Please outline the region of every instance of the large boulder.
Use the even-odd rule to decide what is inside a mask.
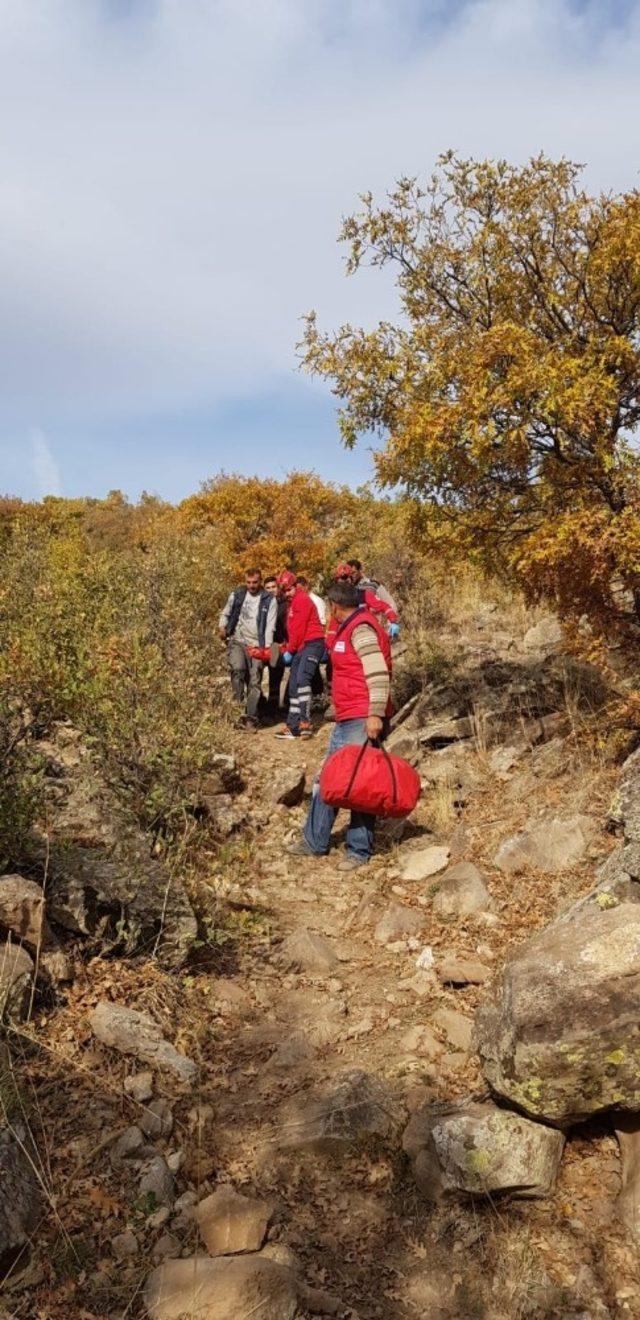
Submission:
[[[134,828],[79,737],[70,739],[68,726],[58,726],[50,740],[36,745],[44,766],[45,793],[53,826],[42,836],[41,856],[48,869],[46,912],[52,922],[76,934],[98,936],[110,950],[155,949],[162,961],[174,965],[184,960],[197,936],[197,922],[185,888],[178,876],[171,875],[161,860],[151,855],[151,839]]]
[[[152,1272],[143,1291],[146,1310],[150,1320],[224,1320],[292,1320],[298,1308],[298,1287],[295,1275],[291,1269],[266,1257],[254,1254],[238,1257],[211,1259],[202,1256],[166,1262]]]
[[[563,1126],[608,1109],[640,1111],[640,905],[626,897],[625,889],[638,883],[621,877],[621,900],[608,880],[513,954],[476,1015],[476,1040],[487,1080],[493,1092],[532,1116]]]
[[[429,1200],[436,1201],[453,1195],[484,1196],[507,1193],[520,1199],[546,1196],[553,1188],[564,1145],[564,1136],[560,1132],[488,1103],[467,1102],[450,1106],[428,1105],[413,1115],[404,1134],[402,1146],[411,1159],[415,1178],[420,1189]]]
[[[266,1202],[237,1193],[230,1184],[222,1184],[214,1192],[199,1203],[194,1215],[207,1250],[213,1256],[228,1255],[258,1251],[263,1245],[271,1215],[271,1208]]]
[[[16,936],[18,941],[23,942],[33,947],[49,942],[51,938],[44,911],[44,893],[42,887],[35,882],[16,874],[5,874],[0,879],[0,927]]]
[[[0,1019],[22,1021],[28,1014],[31,999],[34,970],[34,964],[26,949],[10,940],[0,943]]]
[[[558,873],[580,860],[586,851],[593,824],[587,817],[577,815],[564,819],[552,819],[533,824],[517,835],[504,840],[495,856],[495,865],[506,874],[517,874],[529,868],[552,874]]]

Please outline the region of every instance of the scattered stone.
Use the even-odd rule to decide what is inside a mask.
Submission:
[[[450,956],[443,959],[437,966],[437,974],[442,982],[456,985],[479,984],[485,983],[491,977],[491,971],[477,960],[467,960]]]
[[[177,1175],[184,1164],[186,1159],[185,1153],[181,1150],[177,1150],[166,1155],[166,1162],[172,1174]]]
[[[449,868],[443,876],[433,900],[433,911],[443,917],[455,916],[462,917],[481,912],[489,906],[491,899],[480,871],[472,862],[462,861]]]
[[[510,745],[512,746],[500,746],[495,748],[491,753],[489,757],[489,769],[500,778],[505,778],[516,763],[522,758],[526,751],[526,747],[522,746]]]
[[[133,1074],[125,1078],[123,1085],[124,1092],[133,1100],[139,1103],[144,1103],[152,1097],[153,1093],[153,1074],[149,1071],[144,1071],[139,1073]]]
[[[148,1217],[146,1223],[150,1229],[155,1230],[164,1227],[171,1216],[171,1211],[169,1206],[163,1205]]]
[[[543,617],[537,624],[529,628],[525,634],[522,644],[524,651],[530,654],[535,653],[548,654],[559,649],[563,641],[563,632],[561,624],[554,616],[549,615]]]
[[[193,1320],[292,1320],[298,1308],[298,1289],[295,1275],[291,1270],[261,1255],[250,1255],[241,1257],[211,1259],[200,1257],[165,1262],[150,1274],[144,1293],[144,1300],[150,1320],[182,1320],[186,1316]]]
[[[34,964],[26,949],[8,939],[4,944],[0,944],[0,1019],[19,1022],[25,1019],[29,1011],[34,970]]]
[[[323,936],[301,926],[283,941],[279,953],[280,961],[286,970],[293,970],[311,973],[327,973],[333,971],[340,961],[331,943]]]
[[[239,1194],[232,1186],[224,1183],[198,1205],[195,1215],[203,1241],[211,1255],[217,1256],[259,1251],[264,1241],[272,1211],[266,1202]]]
[[[425,923],[425,916],[424,912],[393,902],[388,907],[375,927],[374,936],[377,942],[385,943],[409,936],[416,935],[423,930]]]
[[[401,881],[410,882],[420,882],[442,871],[447,865],[450,855],[450,850],[448,846],[431,845],[413,851],[406,856],[401,865],[400,876]]]
[[[130,1230],[126,1230],[116,1235],[115,1235],[111,1242],[111,1250],[114,1257],[118,1260],[123,1260],[135,1257],[139,1251],[139,1243],[135,1234]]]
[[[53,940],[44,912],[44,892],[40,885],[17,874],[0,876],[0,926],[11,932],[21,942],[35,948]]]
[[[306,772],[295,767],[290,767],[277,772],[273,778],[267,793],[267,800],[276,805],[283,805],[287,807],[296,807],[303,799],[306,783]]]
[[[161,1097],[151,1101],[144,1109],[138,1121],[139,1126],[147,1137],[153,1140],[170,1135],[173,1127],[173,1114],[169,1103],[165,1098]]]
[[[217,1011],[224,1015],[236,1015],[243,1016],[251,1012],[253,1006],[251,997],[247,990],[237,982],[229,978],[220,977],[215,980],[215,1004]]]
[[[125,1130],[116,1140],[110,1149],[110,1161],[114,1169],[120,1169],[124,1161],[130,1158],[139,1156],[144,1144],[144,1137],[140,1127],[133,1125]]]
[[[153,1248],[152,1255],[155,1260],[174,1259],[180,1255],[181,1248],[181,1244],[178,1238],[172,1233],[164,1233],[158,1240]]]
[[[517,874],[530,867],[549,874],[558,873],[580,860],[586,851],[591,833],[591,822],[585,816],[575,816],[565,820],[555,819],[539,823],[503,841],[495,857],[495,865],[506,874]]]
[[[139,1185],[140,1195],[153,1195],[157,1206],[172,1208],[175,1198],[175,1187],[174,1178],[163,1156],[157,1155],[148,1163],[142,1173]]]
[[[29,1139],[26,1128],[20,1123],[13,1122],[11,1133],[8,1129],[0,1130],[0,1260],[27,1244],[38,1223],[43,1211],[41,1190],[28,1155]],[[0,1052],[0,1079],[5,1093],[3,1056]]]
[[[575,904],[511,956],[477,1012],[476,1037],[486,1079],[494,1092],[533,1117],[564,1126],[611,1108],[637,1112],[640,1108],[638,1077],[640,1066],[640,904],[621,900],[603,887]]]
[[[433,1060],[443,1053],[443,1047],[441,1043],[435,1036],[428,1026],[422,1025],[413,1025],[401,1038],[400,1044],[403,1049],[411,1053],[420,1055]]]
[[[319,1094],[294,1100],[283,1122],[279,1143],[283,1148],[316,1150],[322,1152],[341,1151],[368,1137],[388,1138],[400,1124],[399,1110],[387,1086],[378,1079],[358,1070],[352,1070],[339,1075],[334,1084]]]
[[[281,1042],[269,1061],[271,1067],[279,1069],[289,1069],[303,1066],[315,1058],[316,1050],[313,1044],[302,1031],[294,1031]]]
[[[471,1020],[457,1011],[445,1008],[441,1008],[433,1014],[432,1023],[441,1030],[449,1043],[456,1049],[468,1054],[472,1047],[472,1039],[473,1025]]]
[[[148,1014],[102,1000],[88,1017],[94,1034],[101,1043],[128,1055],[132,1055],[155,1067],[168,1069],[177,1075],[182,1082],[194,1082],[197,1072],[197,1066],[193,1061],[177,1051],[162,1035],[161,1029]]]
[[[565,1140],[562,1133],[491,1104],[471,1102],[449,1106],[428,1105],[411,1117],[403,1138],[403,1147],[411,1159],[417,1184],[425,1196],[433,1202],[454,1195],[473,1196],[506,1193],[519,1198],[544,1197],[553,1190]]]

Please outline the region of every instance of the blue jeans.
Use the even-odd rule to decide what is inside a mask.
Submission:
[[[307,643],[300,651],[295,653],[292,660],[289,685],[289,712],[286,725],[297,735],[301,721],[309,723],[313,680],[325,649],[325,644],[323,638]]]
[[[319,776],[314,782],[310,808],[303,832],[305,841],[314,854],[326,854],[329,850],[331,833],[337,811],[323,801],[319,792]],[[375,817],[361,812],[352,812],[347,832],[347,854],[362,860],[369,860],[373,849]],[[328,748],[328,756],[345,746],[353,744],[360,745],[366,742],[366,719],[360,718],[338,722],[334,725]]]

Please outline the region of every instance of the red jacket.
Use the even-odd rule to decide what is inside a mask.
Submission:
[[[331,692],[336,721],[368,717],[370,704],[369,689],[365,677],[363,665],[351,641],[355,628],[365,623],[373,629],[390,675],[392,671],[391,647],[389,637],[374,614],[360,606],[343,622],[331,637],[330,650],[332,665],[332,685]],[[391,714],[392,707],[390,697],[386,714]]]
[[[390,604],[374,594],[371,590],[365,589],[363,603],[367,609],[376,615],[384,615],[388,623],[394,623],[398,622],[398,614]]]
[[[292,653],[299,651],[310,641],[324,640],[324,630],[321,624],[316,607],[307,592],[298,587],[289,603],[286,621],[287,635],[287,650]]]

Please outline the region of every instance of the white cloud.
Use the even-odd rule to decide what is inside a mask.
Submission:
[[[316,304],[323,324],[377,317],[390,309],[391,290],[378,275],[346,283],[335,239],[340,219],[366,187],[381,191],[400,174],[429,171],[438,152],[451,145],[469,154],[524,158],[540,149],[588,161],[592,183],[615,188],[636,184],[638,161],[640,3],[629,3],[616,26],[613,4],[548,0],[250,0],[0,0],[0,282],[0,419],[15,422],[36,408],[49,430],[68,419],[211,405],[230,395],[261,390],[293,370],[299,314]]]
[[[46,435],[40,429],[34,429],[31,433],[30,439],[31,447],[31,466],[37,494],[39,498],[49,495],[62,495],[62,485],[59,469],[49,441]]]

